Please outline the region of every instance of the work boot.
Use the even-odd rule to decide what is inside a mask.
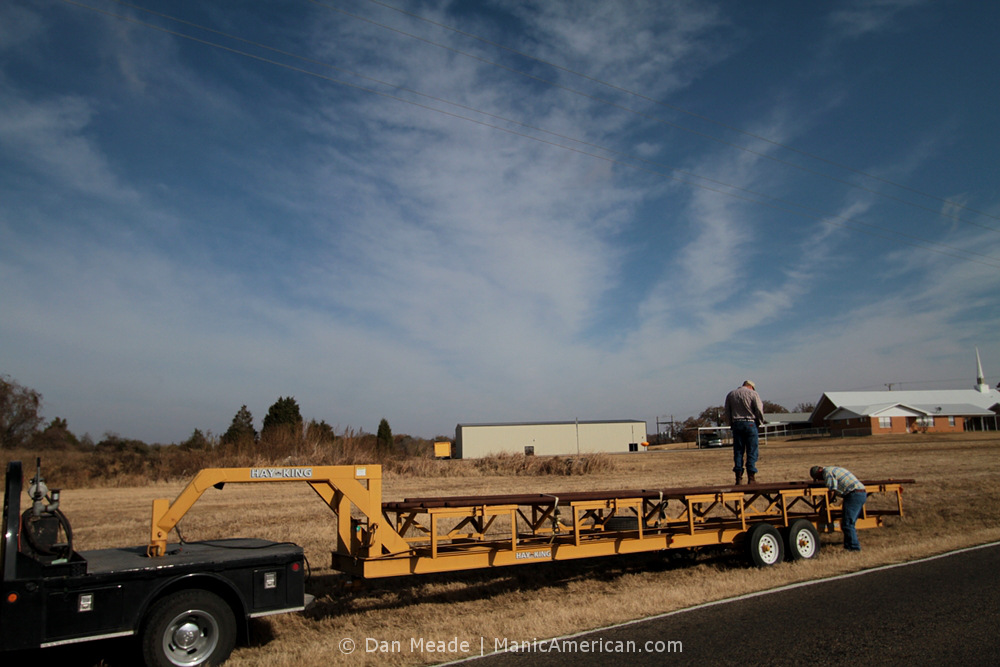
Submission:
[[[754,484],[756,480],[755,477],[755,473],[749,473],[748,471],[748,484]]]
[[[742,484],[742,472],[736,472],[735,475],[735,485],[739,485]]]

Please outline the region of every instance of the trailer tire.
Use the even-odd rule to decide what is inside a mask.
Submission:
[[[235,646],[236,634],[236,623],[233,611],[220,597],[207,591],[191,589],[172,594],[157,602],[151,610],[141,633],[142,652],[146,664],[152,667],[193,667],[199,665],[219,665],[227,659]]]
[[[792,522],[786,532],[785,537],[786,557],[790,561],[817,557],[820,547],[819,533],[810,521],[800,518]]]
[[[758,523],[751,527],[746,536],[746,547],[749,560],[755,567],[768,567],[779,563],[783,556],[783,541],[777,530],[771,525],[767,523]]]

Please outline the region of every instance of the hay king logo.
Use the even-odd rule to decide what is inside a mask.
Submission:
[[[278,479],[301,478],[310,478],[314,475],[312,468],[251,468],[250,473],[250,479]]]

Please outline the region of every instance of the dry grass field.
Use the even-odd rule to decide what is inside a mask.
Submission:
[[[666,553],[554,564],[527,565],[491,571],[352,582],[329,568],[329,553],[335,542],[330,512],[307,486],[296,484],[232,485],[219,492],[211,488],[180,525],[186,540],[247,536],[299,542],[305,549],[312,569],[307,588],[318,600],[308,612],[255,621],[253,645],[237,649],[229,663],[236,666],[422,664],[459,658],[460,654],[412,651],[412,639],[468,641],[471,652],[479,653],[482,638],[490,650],[496,637],[520,641],[551,637],[660,613],[734,595],[920,557],[1000,539],[1000,436],[992,432],[942,436],[920,434],[852,439],[818,439],[769,443],[761,449],[759,482],[806,480],[810,465],[843,465],[863,478],[914,478],[918,482],[904,490],[904,518],[890,519],[884,528],[860,532],[863,552],[851,555],[839,549],[840,533],[823,535],[824,548],[817,559],[758,570],[747,567],[740,558],[718,553],[703,553],[693,560],[676,560]],[[491,475],[467,468],[467,462],[433,462],[428,475],[385,475],[383,501],[416,496],[668,487],[728,484],[731,479],[731,450],[676,449],[610,457],[612,463],[600,472],[569,476]],[[129,488],[63,489],[62,506],[72,522],[78,550],[145,543],[150,503],[156,497],[174,498],[182,483]],[[391,654],[366,652],[376,642],[398,642],[399,651]],[[354,653],[343,653],[343,640],[354,641]]]

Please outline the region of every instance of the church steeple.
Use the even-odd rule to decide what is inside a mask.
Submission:
[[[981,393],[988,393],[990,389],[989,385],[986,382],[982,368],[978,347],[976,348],[977,368],[977,384],[976,389]]]

